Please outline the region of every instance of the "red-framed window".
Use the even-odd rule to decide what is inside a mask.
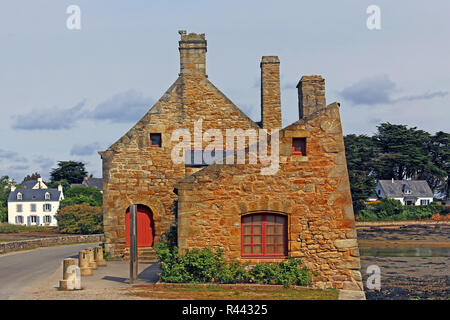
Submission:
[[[287,217],[279,214],[263,213],[244,215],[241,220],[241,256],[245,258],[276,257],[283,257],[287,256]]]
[[[295,156],[306,156],[306,138],[292,138],[292,155]]]
[[[150,147],[156,148],[160,148],[162,144],[161,133],[150,133]]]

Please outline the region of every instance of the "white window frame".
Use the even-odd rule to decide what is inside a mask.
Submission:
[[[46,192],[48,193],[45,193],[45,200],[50,200],[50,193]]]
[[[44,224],[50,224],[51,222],[51,216],[49,215],[45,215],[43,218]]]
[[[22,193],[18,192],[20,193],[17,193],[17,200],[23,200],[23,198]]]
[[[48,203],[44,204],[44,210],[42,211],[47,212],[51,212],[52,208],[52,205],[50,204],[46,204]]]
[[[24,217],[22,215],[18,215],[17,218],[17,223],[22,224],[24,223]]]
[[[30,218],[30,223],[32,224],[34,224],[32,223],[37,224],[37,215],[31,215]],[[34,222],[33,220],[34,217]]]

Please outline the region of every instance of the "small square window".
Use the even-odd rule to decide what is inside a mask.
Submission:
[[[162,139],[161,138],[161,133],[151,133],[150,136],[150,147],[159,148],[161,147],[161,143]]]
[[[292,155],[295,156],[306,156],[306,138],[293,138],[292,141]]]

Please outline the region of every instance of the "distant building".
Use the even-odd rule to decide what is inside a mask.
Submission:
[[[27,181],[23,184],[23,188],[17,190],[15,186],[11,186],[11,191],[8,198],[8,223],[12,224],[41,226],[57,226],[56,214],[59,208],[60,201],[64,199],[63,190],[60,184],[57,189],[49,189],[44,183],[40,177],[37,180]]]
[[[433,197],[434,195],[426,180],[393,180],[379,180],[375,190],[376,195],[377,199],[388,198],[399,200],[403,205],[427,205],[433,202]],[[372,197],[371,195],[370,200],[375,200],[373,195]]]
[[[71,186],[83,186],[96,188],[102,192],[103,186],[103,179],[101,178],[86,177],[82,180],[84,181],[80,184],[71,184]]]

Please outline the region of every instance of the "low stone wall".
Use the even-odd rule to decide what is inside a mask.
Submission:
[[[104,234],[94,234],[92,235],[72,235],[55,237],[41,238],[29,240],[11,241],[13,242],[0,243],[0,254],[16,251],[36,248],[40,247],[44,247],[54,245],[66,244],[75,243],[100,242],[104,242]]]
[[[356,222],[356,227],[367,227],[388,226],[398,226],[417,225],[439,225],[441,224],[445,225],[449,225],[450,221],[432,221],[428,220],[422,221],[417,220],[419,221],[387,221],[365,222]]]

